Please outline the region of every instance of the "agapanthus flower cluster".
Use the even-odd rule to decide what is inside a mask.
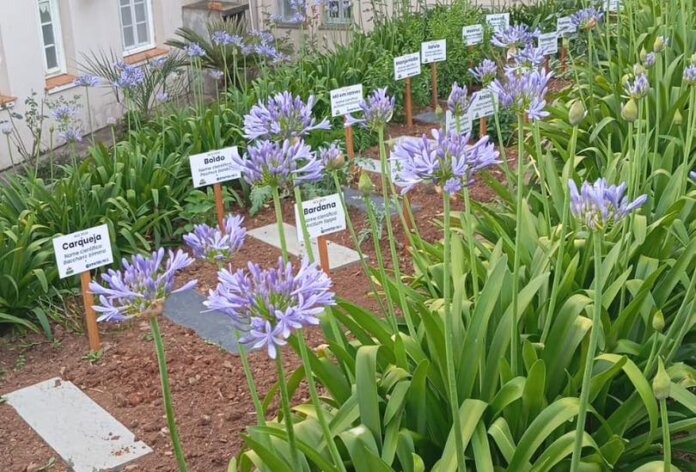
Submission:
[[[243,246],[246,235],[246,230],[243,224],[243,217],[229,214],[224,223],[224,231],[217,227],[212,227],[206,224],[194,225],[194,231],[183,236],[184,241],[192,251],[194,257],[198,259],[203,259],[218,262],[226,260],[230,258]]]
[[[189,43],[184,49],[188,57],[192,59],[195,59],[203,57],[207,55],[205,51],[199,44],[195,43]]]
[[[688,85],[692,85],[696,84],[696,65],[690,65],[684,69],[683,78],[684,83]]]
[[[319,324],[319,317],[328,306],[335,305],[334,295],[331,291],[331,279],[314,264],[310,264],[304,259],[296,273],[290,263],[284,264],[280,257],[277,267],[264,270],[259,265],[249,262],[247,273],[241,269],[233,273],[227,270],[221,270],[218,274],[219,284],[204,303],[211,310],[216,310],[228,315],[233,326],[244,334],[239,342],[252,349],[265,348],[270,358],[276,359],[278,347],[285,345],[294,331]]]
[[[337,170],[342,168],[345,163],[343,152],[336,142],[332,142],[328,147],[320,147],[318,151],[320,159],[324,167],[328,170]]]
[[[526,114],[529,119],[533,121],[542,119],[550,114],[545,110],[546,102],[545,97],[549,80],[552,76],[552,71],[547,74],[537,70],[525,72],[521,74],[506,72],[504,82],[497,79],[490,85],[491,91],[497,95],[500,102],[503,107],[512,109],[515,113],[522,114]]]
[[[223,78],[224,74],[224,72],[218,69],[211,69],[209,72],[210,77],[214,79],[215,80],[219,80]]]
[[[625,89],[630,98],[638,100],[646,96],[650,89],[650,85],[647,77],[644,73],[640,75],[637,75],[632,83],[629,80],[626,84]]]
[[[241,169],[242,175],[246,181],[255,186],[270,186],[274,188],[284,187],[291,183],[298,185],[302,183],[318,181],[322,179],[324,167],[321,161],[311,149],[303,140],[292,140],[286,139],[281,143],[265,140],[258,141],[248,147],[244,159],[237,155],[232,157],[234,163]]]
[[[497,66],[495,62],[488,59],[484,59],[479,65],[469,70],[469,71],[475,79],[485,87],[489,85],[497,76]]]
[[[77,127],[71,127],[65,129],[58,134],[61,139],[68,143],[72,143],[81,142],[83,138],[81,130]]]
[[[469,108],[470,103],[468,98],[466,86],[459,86],[457,82],[454,82],[447,102],[448,110],[455,116],[464,116]]]
[[[100,84],[100,80],[98,77],[91,75],[82,75],[75,80],[73,84],[77,87],[87,87],[85,88],[95,87]]]
[[[307,7],[306,0],[289,0],[288,5],[290,8],[289,15],[273,15],[271,19],[276,23],[293,24],[301,24],[305,22],[307,18]]]
[[[122,262],[123,269],[119,271],[111,269],[101,276],[102,283],[94,282],[90,283],[90,291],[98,297],[99,305],[94,306],[95,311],[101,313],[97,321],[123,322],[136,317],[150,309],[163,300],[170,294],[192,288],[197,284],[195,280],[189,282],[180,288],[174,290],[176,272],[192,264],[194,260],[180,250],[175,253],[169,251],[165,261],[165,252],[163,248],[148,257],[137,255],[128,260],[124,258]]]
[[[158,102],[163,103],[169,101],[170,97],[170,96],[167,92],[161,91],[155,95],[155,100]]]
[[[597,27],[602,20],[604,13],[599,11],[594,7],[589,7],[579,11],[571,16],[571,21],[579,30],[590,31]]]
[[[142,84],[145,80],[145,74],[141,67],[127,64],[123,62],[119,62],[115,64],[115,68],[119,74],[119,75],[112,85],[116,88],[127,90],[135,88]]]
[[[330,123],[325,119],[317,124],[312,114],[312,109],[315,103],[315,96],[310,96],[306,104],[298,96],[294,96],[288,91],[277,94],[268,99],[267,104],[259,101],[244,118],[244,126],[245,136],[250,139],[276,139],[280,140],[301,137],[314,130],[321,129],[330,129]]]
[[[346,126],[360,125],[372,131],[383,130],[387,123],[392,119],[395,107],[395,98],[387,95],[387,88],[381,88],[368,95],[368,97],[360,103],[360,108],[363,114],[362,118],[356,118],[349,114],[347,117]]]
[[[644,66],[649,69],[653,67],[656,61],[656,53],[652,52],[651,52],[646,55],[644,62]]]
[[[605,179],[601,178],[594,183],[584,182],[579,191],[573,179],[569,180],[569,186],[571,202],[570,211],[577,219],[585,224],[590,230],[595,231],[603,230],[613,223],[617,223],[632,212],[642,206],[647,200],[647,195],[642,195],[631,202],[625,194],[627,187],[625,183],[618,185],[609,185]]]
[[[238,35],[233,35],[225,31],[214,31],[211,36],[212,43],[218,46],[225,46],[232,45],[237,47],[241,47],[243,43],[242,37]]]
[[[74,118],[77,111],[75,107],[69,104],[64,103],[57,106],[51,111],[51,115],[56,121],[63,122],[68,122]]]
[[[522,24],[520,25],[513,25],[502,31],[497,32],[491,40],[492,44],[498,47],[509,49],[518,49],[530,44],[531,44],[538,35],[538,31],[531,31],[527,25]]]
[[[506,66],[506,72],[513,72],[519,74],[540,69],[544,62],[544,53],[543,49],[535,47],[532,45],[528,45],[523,48],[513,55],[513,61],[512,65]]]
[[[13,129],[12,125],[8,122],[3,122],[1,123],[0,124],[0,133],[1,133],[7,136],[8,135],[12,134],[13,130]]]
[[[164,66],[168,59],[168,56],[161,56],[163,57],[158,57],[152,60],[149,64],[151,68],[156,69],[160,69]]]
[[[462,187],[471,184],[477,172],[498,163],[499,153],[492,144],[488,142],[488,136],[483,137],[473,145],[469,144],[470,134],[461,135],[453,131],[446,133],[441,130],[432,130],[432,140],[424,135],[421,140],[403,140],[397,143],[391,154],[391,165],[394,170],[394,183],[402,189],[402,194],[406,193],[419,183],[428,182],[443,186],[444,190],[451,195],[460,191]]]

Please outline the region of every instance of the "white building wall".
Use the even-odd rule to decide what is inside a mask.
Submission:
[[[37,0],[0,0],[0,95],[16,97],[13,110],[21,114],[25,112],[24,101],[34,90],[38,93],[37,98],[56,99],[60,96],[70,99],[76,95],[84,95],[84,89],[69,85],[45,92],[46,78],[44,71],[43,45],[39,23]],[[118,0],[58,0],[63,46],[68,74],[79,75],[78,63],[83,55],[95,51],[113,51],[117,56],[123,56]],[[182,25],[182,5],[192,3],[192,0],[151,0],[154,29],[154,43],[158,47],[174,35],[175,30]],[[109,118],[121,116],[122,110],[109,88],[90,89],[90,99],[93,110],[92,119],[95,129],[105,126]],[[10,158],[4,135],[0,135],[0,170],[10,166]],[[81,122],[85,131],[89,131],[89,120],[82,96]],[[0,121],[8,118],[8,111],[0,111]],[[24,140],[29,140],[24,125],[20,122]],[[46,119],[45,137],[51,121]]]

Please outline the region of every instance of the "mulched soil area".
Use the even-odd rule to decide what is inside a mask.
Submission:
[[[20,339],[0,338],[0,395],[57,376],[74,383],[150,446],[154,452],[125,469],[131,471],[177,471],[166,427],[156,360],[147,322],[136,321],[122,326],[100,326],[104,348],[102,357],[95,362],[87,360],[87,343],[84,335],[56,327],[56,342],[50,342],[38,335],[29,335]],[[229,460],[242,448],[242,435],[247,427],[255,423],[255,413],[239,359],[214,345],[205,342],[192,331],[162,319],[161,326],[167,351],[176,416],[191,472],[225,472]],[[68,471],[59,458],[7,404],[0,405],[0,472]],[[442,197],[433,186],[420,186],[408,194],[411,204],[418,208],[415,216],[420,233],[426,240],[435,241],[442,236],[438,223],[442,210]],[[331,272],[337,295],[375,311],[378,307],[359,263]],[[231,262],[233,268],[244,267],[249,260],[268,266],[278,263],[279,250],[248,237],[245,246]],[[262,352],[251,354],[250,359],[260,394],[265,394],[277,380],[275,363]],[[179,279],[179,284],[197,277],[200,289],[204,294],[217,283],[216,268],[211,264],[199,262],[186,270]],[[402,270],[407,274],[412,270],[398,219],[394,221]],[[276,221],[270,206],[254,217],[246,216],[246,226],[251,229]],[[431,126],[408,127],[397,125],[390,129],[391,138],[402,135],[418,136],[429,131]],[[369,227],[365,215],[352,209],[350,215],[358,233]],[[490,189],[477,185],[472,189],[472,199],[489,200],[493,195]],[[284,351],[286,371],[291,371],[301,364],[290,348]],[[328,237],[333,241],[348,247],[354,247],[347,231]],[[324,342],[320,330],[308,330],[307,336],[311,346],[315,347]],[[375,262],[375,252],[370,237],[361,247],[371,262]],[[292,220],[292,201],[285,199],[282,210],[288,221]],[[386,260],[390,258],[386,231],[380,245]],[[301,387],[295,398],[296,403],[308,400],[308,394]],[[462,210],[463,204],[456,200],[452,210]],[[365,156],[377,157],[377,149],[370,149]],[[379,176],[374,176],[376,191],[380,192]],[[54,457],[55,465],[45,468]]]

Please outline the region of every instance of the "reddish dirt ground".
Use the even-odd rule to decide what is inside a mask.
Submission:
[[[104,349],[103,356],[94,363],[86,359],[87,345],[84,335],[56,327],[56,342],[49,342],[39,335],[29,335],[19,339],[0,338],[0,395],[57,376],[74,383],[150,446],[154,452],[125,469],[131,471],[177,471],[167,432],[153,343],[149,335],[149,325],[142,320],[121,326],[100,326]],[[190,470],[194,472],[225,472],[229,459],[240,451],[244,430],[255,422],[254,411],[239,359],[199,338],[194,332],[162,319],[161,324],[166,346],[176,415]],[[7,404],[0,404],[0,471],[8,472],[68,471],[59,458]],[[441,214],[442,196],[431,186],[422,186],[409,193],[410,202],[418,208],[416,218],[419,231],[426,240],[434,241],[442,236],[437,222]],[[377,302],[370,296],[367,280],[359,263],[330,273],[338,296],[376,311]],[[252,260],[265,266],[275,264],[280,251],[248,237],[245,246],[230,262],[234,268],[245,266],[247,261]],[[250,360],[261,394],[267,392],[277,379],[275,365],[264,353],[253,353]],[[216,285],[216,267],[207,263],[196,263],[181,275],[179,283],[197,277],[200,290],[204,292]],[[272,209],[266,208],[256,216],[246,218],[247,227],[258,227],[276,221]],[[417,126],[410,128],[395,125],[390,135],[418,135],[429,131],[430,127]],[[403,244],[403,234],[398,228],[399,256],[403,270],[410,273],[408,251]],[[351,210],[351,217],[358,233],[369,226],[361,212]],[[472,189],[473,199],[486,200],[493,196],[490,190],[478,185]],[[330,236],[331,240],[346,246],[353,247],[348,231]],[[299,365],[298,358],[286,348],[286,370],[291,371]],[[319,329],[308,332],[309,344],[315,347],[323,342]],[[371,262],[375,260],[371,238],[361,246]],[[284,215],[292,215],[292,203],[288,198],[283,205]],[[388,259],[389,250],[386,233],[381,243],[383,253]],[[306,392],[301,389],[294,399],[299,402],[305,400]],[[462,210],[462,202],[454,202],[453,210]],[[366,152],[368,156],[376,156],[375,149]],[[381,187],[375,177],[376,191]],[[395,228],[401,227],[395,218]]]

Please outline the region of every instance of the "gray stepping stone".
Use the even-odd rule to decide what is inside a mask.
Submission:
[[[57,377],[13,392],[4,397],[17,412],[61,458],[74,472],[95,472],[120,469],[153,451],[143,442],[136,439],[133,433],[73,384]]]
[[[327,241],[327,247],[329,259],[329,269],[331,270],[340,268],[360,261],[359,253],[354,250],[335,243],[331,241]],[[265,243],[280,249],[281,247],[277,224],[274,223],[269,225],[247,231],[247,234]],[[284,229],[288,253],[301,258],[305,253],[304,242],[298,240],[296,227],[292,225],[284,223]],[[312,240],[313,254],[318,261],[318,252],[317,239]]]
[[[436,125],[440,125],[441,123],[440,119],[437,116],[434,111],[428,111],[430,112],[425,112],[415,115],[414,118],[417,121],[423,123]]]
[[[209,343],[217,345],[233,354],[238,354],[238,348],[236,334],[228,316],[218,311],[205,311],[209,309],[202,302],[207,298],[194,290],[188,290],[169,295],[166,301],[163,313],[166,317],[177,324],[194,330],[198,335]]]
[[[347,207],[355,208],[364,213],[367,213],[367,208],[364,199],[359,191],[351,188],[344,188],[344,194]],[[372,195],[371,198],[375,210],[379,213],[384,213],[384,201],[382,197],[378,195]],[[395,205],[391,205],[391,211],[392,215],[397,215],[397,211]],[[414,213],[419,209],[418,205],[411,204],[411,208]]]

